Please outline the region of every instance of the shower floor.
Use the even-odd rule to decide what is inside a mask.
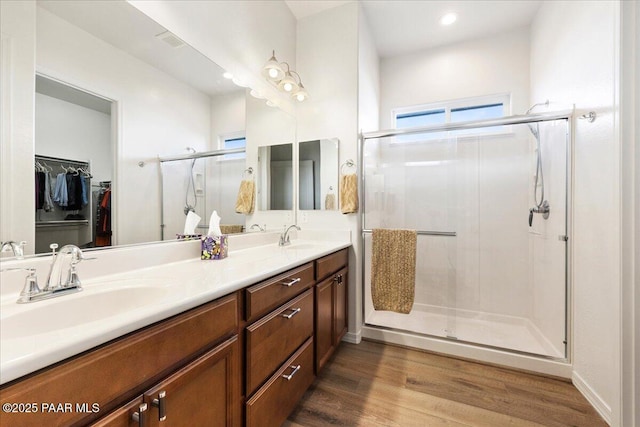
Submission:
[[[457,309],[448,309],[427,305],[415,304],[410,314],[403,314],[385,311],[373,311],[367,317],[366,321],[367,325],[391,328],[404,331],[435,336],[452,338],[462,341],[506,349],[558,358],[563,358],[564,354],[553,346],[530,320],[523,318]]]

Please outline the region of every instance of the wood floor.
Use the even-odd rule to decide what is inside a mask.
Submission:
[[[364,341],[358,345],[343,343],[285,423],[285,427],[340,426],[492,426],[608,426],[572,384],[563,381],[399,347]]]

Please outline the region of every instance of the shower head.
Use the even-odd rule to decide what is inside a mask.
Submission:
[[[529,108],[526,112],[525,115],[531,114],[529,113],[538,106],[543,106],[548,107],[549,105],[549,101],[548,98],[545,102],[541,103],[536,103]]]

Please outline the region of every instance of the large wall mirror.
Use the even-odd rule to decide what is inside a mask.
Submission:
[[[269,210],[291,210],[293,207],[293,147],[292,143],[258,147],[258,171],[259,175],[258,193],[259,209],[264,211]]]
[[[298,197],[300,210],[335,210],[338,206],[339,142],[336,138],[299,142],[299,181],[299,193]]]
[[[161,190],[158,158],[228,148],[224,145],[240,140],[254,148],[261,142],[249,139],[249,126],[254,135],[261,135],[262,117],[253,120],[247,108],[247,89],[237,86],[223,76],[224,70],[125,1],[37,1],[36,22],[36,69],[39,75],[35,123],[36,154],[52,175],[62,172],[61,166],[87,169],[87,208],[68,211],[62,209],[55,215],[50,212],[25,213],[24,217],[31,217],[38,234],[35,253],[48,251],[49,242],[72,243],[84,247],[143,243],[161,240],[161,229],[167,240],[184,231],[185,207],[190,206],[203,218],[203,228],[212,210],[217,210],[224,224],[244,226],[246,218],[233,210],[235,198],[247,164],[245,155],[177,162],[166,169],[164,178],[165,188]],[[101,127],[107,132],[99,137],[85,127],[86,119],[65,119],[68,124],[52,132],[54,115],[83,108],[86,115],[101,115]],[[110,220],[109,238],[98,243],[100,195],[108,186],[111,192]],[[51,90],[54,86],[104,101],[103,111]],[[295,120],[284,123],[290,127],[289,134],[295,135]]]

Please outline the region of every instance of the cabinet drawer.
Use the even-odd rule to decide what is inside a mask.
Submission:
[[[238,313],[237,295],[233,294],[189,311],[110,343],[104,346],[68,360],[23,380],[14,383],[0,389],[0,402],[71,402],[86,402],[98,404],[103,414],[124,403],[123,396],[131,398],[193,356],[221,339],[237,332],[238,322]],[[94,420],[100,415],[72,411],[63,413],[11,414],[2,414],[3,424],[25,426],[66,425]]]
[[[313,366],[313,341],[310,337],[299,350],[288,360],[282,366],[269,380],[264,386],[260,388],[246,404],[246,427],[262,427],[279,426],[283,423],[294,408],[314,379]]]
[[[271,310],[279,306],[308,288],[314,284],[314,266],[312,262],[248,288],[245,295],[246,301],[246,320],[250,322],[265,314]]]
[[[318,281],[323,279],[327,276],[333,273],[347,265],[348,261],[348,249],[344,249],[316,260],[316,280]]]
[[[248,327],[246,331],[246,347],[247,351],[246,362],[247,367],[246,374],[247,387],[246,392],[248,397],[257,388],[309,337],[313,334],[314,307],[313,302],[313,289],[309,289],[297,298],[282,306],[264,318]]]

